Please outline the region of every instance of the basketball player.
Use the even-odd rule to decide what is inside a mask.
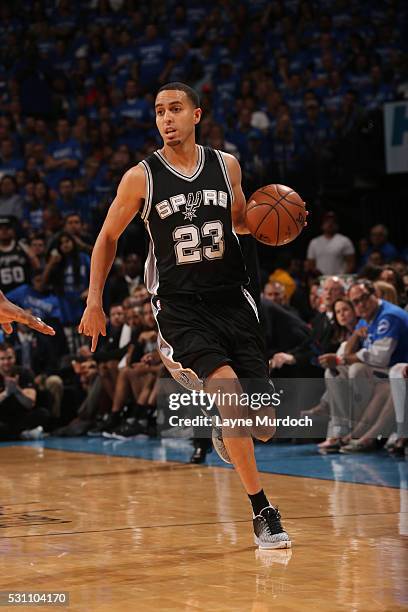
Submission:
[[[255,304],[245,287],[248,283],[248,277],[236,233],[249,234],[245,224],[246,201],[241,187],[241,172],[239,164],[234,156],[195,144],[195,127],[199,122],[202,114],[197,93],[185,84],[171,83],[160,88],[155,101],[156,121],[164,146],[124,174],[93,250],[88,301],[79,328],[80,333],[92,337],[91,351],[95,351],[99,334],[106,335],[102,298],[104,285],[115,256],[118,239],[136,213],[140,213],[150,237],[150,246],[145,268],[145,281],[152,298],[152,303],[159,330],[158,347],[164,364],[175,379],[189,389],[196,388],[203,384],[206,392],[232,392],[240,388],[239,378],[261,380],[270,394],[271,389],[262,333]],[[233,463],[252,504],[255,543],[262,548],[287,548],[291,546],[289,537],[282,527],[278,510],[271,505],[262,488],[255,459],[252,435],[222,437],[221,431],[213,435],[214,446],[223,460]],[[270,429],[266,431],[250,431],[255,436],[266,441],[273,433]],[[218,405],[222,418],[224,408]]]
[[[27,311],[17,306],[8,300],[0,290],[0,324],[5,332],[8,334],[12,333],[12,326],[11,324],[15,322],[23,324],[38,332],[48,335],[55,335],[55,332],[53,328],[47,325],[39,318],[34,316]]]

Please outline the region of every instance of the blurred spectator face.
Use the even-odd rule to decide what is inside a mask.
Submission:
[[[386,241],[388,236],[388,232],[384,225],[376,225],[371,229],[370,234],[370,239],[371,243],[374,248],[378,248],[382,246]]]
[[[393,269],[389,268],[385,268],[387,269],[382,270],[380,274],[380,280],[382,280],[396,287],[397,283],[397,277],[396,273]]]
[[[140,285],[136,287],[135,287],[132,292],[132,297],[134,297],[140,305],[149,297],[148,291],[144,285]]]
[[[17,186],[19,189],[23,188],[26,183],[27,179],[26,173],[25,170],[18,170],[16,173],[15,177],[17,185]]]
[[[135,81],[131,80],[130,80],[126,82],[125,91],[125,95],[127,99],[134,99],[136,98],[138,93],[138,89]]]
[[[352,112],[355,106],[356,102],[356,98],[355,94],[351,92],[347,92],[344,96],[342,100],[342,108],[343,112],[348,113]]]
[[[408,268],[406,263],[400,260],[396,260],[392,262],[392,266],[396,272],[398,274],[402,277],[403,276],[408,272]]]
[[[125,321],[125,314],[122,305],[113,305],[115,306],[111,306],[109,313],[109,318],[110,322],[113,327],[119,327],[123,325]]]
[[[129,296],[123,300],[122,305],[126,312],[129,308],[136,307],[138,306],[137,299],[132,296]]]
[[[319,114],[319,107],[318,103],[314,101],[310,101],[305,105],[306,113],[307,117],[309,121],[315,121]]]
[[[365,238],[363,238],[359,240],[358,245],[359,253],[362,255],[364,255],[367,251],[369,247],[369,241]]]
[[[143,316],[144,326],[148,328],[149,329],[153,329],[157,326],[156,325],[150,301],[149,302],[145,302],[143,305]]]
[[[323,290],[322,294],[323,298],[323,303],[326,311],[331,311],[333,305],[336,300],[344,296],[345,291],[344,286],[340,279],[336,277],[332,277],[325,280],[323,284]]]
[[[314,310],[318,311],[320,307],[320,287],[317,285],[313,284],[310,288],[309,297],[309,303],[312,310]]]
[[[59,140],[64,141],[68,139],[70,134],[70,129],[69,125],[68,120],[64,119],[59,119],[57,123],[57,133]]]
[[[15,194],[16,190],[16,187],[15,182],[11,177],[5,176],[1,181],[1,186],[0,191],[2,196],[9,197]]]
[[[353,328],[357,321],[357,319],[353,308],[347,301],[337,300],[334,306],[334,315],[337,322],[341,327]]]
[[[13,240],[15,239],[15,231],[11,223],[1,223],[0,226],[0,241],[4,244],[8,244]]]
[[[80,215],[73,214],[68,216],[65,221],[64,228],[67,232],[75,236],[80,236],[82,229],[82,223]]]
[[[10,347],[4,349],[0,349],[0,372],[5,376],[10,376],[16,361],[14,349]]]
[[[40,257],[44,255],[45,255],[45,240],[42,238],[33,238],[30,242],[30,246],[32,250],[35,255]]]
[[[124,268],[125,274],[131,277],[131,278],[135,278],[140,273],[141,269],[141,263],[140,258],[137,254],[133,253],[126,256],[124,264]]]
[[[380,83],[382,79],[382,75],[380,66],[376,65],[374,66],[372,66],[370,73],[371,73],[371,77],[372,81],[376,84]]]
[[[31,277],[31,284],[35,291],[42,292],[43,288],[42,277],[42,272],[37,273]]]
[[[90,385],[97,374],[97,363],[93,360],[88,360],[80,364],[80,382],[82,386],[86,388]]]
[[[370,293],[368,289],[363,285],[353,285],[349,291],[349,297],[354,306],[357,317],[370,321],[377,309],[379,304],[377,296],[373,293]]]
[[[397,294],[395,287],[391,284],[382,280],[379,280],[375,282],[374,281],[375,293],[378,298],[383,299],[396,305],[398,305],[398,301]]]
[[[331,212],[327,212],[323,217],[323,221],[321,227],[323,233],[327,235],[332,236],[337,232],[338,227],[335,213]]]
[[[138,329],[143,327],[143,317],[140,311],[139,307],[131,307],[126,313],[126,318],[128,325],[129,325],[133,328],[138,328]]]
[[[64,235],[60,237],[59,244],[59,249],[62,255],[69,255],[74,249],[74,243],[72,239],[67,236]]]
[[[71,180],[69,179],[65,179],[60,182],[59,189],[60,194],[63,199],[71,199],[73,196],[73,185]]]
[[[92,353],[89,345],[83,345],[78,349],[77,353],[78,357],[90,358],[92,355]]]
[[[36,143],[33,148],[32,152],[33,156],[36,160],[36,162],[40,164],[44,163],[45,153],[45,147],[43,143]]]
[[[335,70],[330,73],[330,87],[334,89],[336,89],[340,87],[341,85],[341,79],[340,75],[338,71]]]
[[[408,274],[404,274],[402,278],[405,290],[406,295],[408,295]]]
[[[370,265],[379,266],[383,265],[384,261],[381,252],[376,250],[370,254],[368,258],[368,262]]]
[[[240,127],[245,129],[251,127],[251,120],[252,116],[251,115],[251,111],[247,108],[243,107],[239,115],[239,121]]]
[[[284,305],[287,304],[287,300],[285,291],[285,287],[279,282],[273,282],[271,283],[266,283],[265,285],[263,294],[265,298],[271,301],[280,305]]]
[[[4,159],[11,159],[13,155],[13,144],[11,140],[7,139],[2,141],[1,146],[1,157]]]
[[[39,182],[35,184],[34,189],[34,196],[37,200],[42,201],[46,199],[47,195],[47,187],[44,182]]]
[[[147,26],[145,32],[146,39],[149,41],[154,40],[157,36],[157,28],[154,24],[150,24],[148,25]]]

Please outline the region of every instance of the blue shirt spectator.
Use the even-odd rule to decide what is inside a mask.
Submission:
[[[356,329],[367,328],[367,334],[362,343],[362,347],[356,354],[359,359],[369,365],[381,367],[389,367],[401,362],[405,363],[408,362],[408,312],[391,303],[384,300],[379,300],[379,305],[372,319],[368,322],[362,318],[357,324]]]
[[[43,289],[42,280],[42,272],[38,271],[32,278],[31,283],[22,285],[9,292],[6,297],[22,308],[30,310],[33,315],[39,317],[45,321],[52,319],[61,319],[61,313],[59,301],[57,296]]]

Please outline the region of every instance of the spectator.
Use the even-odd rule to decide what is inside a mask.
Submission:
[[[283,307],[282,305],[272,300],[268,299],[264,293],[261,299],[261,304],[265,328],[265,336],[267,348],[267,355],[272,365],[273,356],[280,353],[289,353],[303,343],[310,343],[311,339],[310,331],[306,323],[301,320],[299,316]]]
[[[398,307],[377,298],[373,284],[369,281],[361,280],[350,286],[349,296],[360,319],[355,331],[348,341],[341,359],[334,369],[326,371],[326,376],[331,414],[332,450],[339,450],[343,442],[350,442],[350,421],[355,428],[362,419],[364,411],[366,415],[372,412],[374,403],[379,399],[377,385],[386,379],[390,367],[399,362],[408,361],[408,314]],[[346,380],[350,382],[354,401],[349,404],[349,391]],[[356,444],[354,449],[349,448],[348,451],[364,450],[363,446]]]
[[[80,161],[82,161],[82,154],[79,143],[71,137],[68,119],[62,118],[57,121],[56,131],[57,133],[57,139],[50,143],[47,150],[47,154],[45,162],[45,168],[47,172],[47,179],[50,186],[54,189],[63,178],[74,178],[77,174]]]
[[[121,269],[118,270],[108,283],[107,291],[108,301],[109,304],[123,302],[124,299],[130,295],[133,289],[139,286],[142,280],[141,273],[142,269],[140,256],[135,253],[130,253],[125,256]]]
[[[338,233],[338,227],[336,215],[332,212],[326,212],[323,217],[321,229],[322,229],[322,234],[310,242],[307,253],[307,262],[309,269],[313,270],[318,269],[323,275],[336,275],[352,273],[355,265],[355,251],[350,239],[343,235]]]
[[[91,243],[92,243],[92,239],[90,235],[86,233],[84,227],[80,214],[76,213],[71,213],[66,216],[64,220],[64,231],[68,233],[72,236],[75,241],[77,246],[81,251],[90,255],[92,252],[93,247]]]
[[[37,395],[32,374],[27,368],[16,366],[15,351],[10,347],[2,343],[0,350],[0,440],[17,439],[24,430],[31,430],[39,426],[46,427],[50,418],[49,411],[36,406]]]
[[[324,312],[318,312],[310,322],[311,330],[311,338],[304,341],[294,348],[289,352],[277,352],[272,358],[270,365],[272,369],[280,370],[283,367],[289,366],[293,371],[292,376],[304,377],[311,376],[320,376],[322,372],[319,367],[316,356],[328,353],[332,353],[336,351],[339,343],[334,334],[333,305],[336,300],[344,296],[344,286],[341,280],[336,277],[325,279],[323,286],[323,302]],[[292,367],[296,365],[296,370]]]
[[[56,202],[59,211],[62,216],[67,216],[74,213],[79,214],[84,218],[88,218],[88,210],[82,198],[75,193],[73,182],[70,178],[63,178],[59,183],[59,195]]]
[[[398,305],[397,293],[395,287],[390,283],[380,280],[373,283],[377,297],[385,300],[395,305]]]
[[[60,302],[62,321],[70,350],[73,354],[79,342],[77,328],[84,309],[84,302],[87,296],[87,290],[89,282],[90,262],[89,256],[79,250],[73,238],[66,232],[61,232],[59,236],[57,246],[51,250],[47,264],[43,274],[43,285],[49,284],[58,297]]]
[[[23,169],[24,163],[22,159],[14,156],[14,143],[10,138],[6,138],[1,141],[0,150],[0,178],[6,175],[10,176],[14,176],[18,171]]]
[[[39,263],[39,268],[43,269],[45,267],[46,259],[46,247],[45,238],[42,233],[32,233],[29,243],[30,250],[34,256],[35,256]]]
[[[23,198],[18,194],[17,185],[15,178],[9,175],[2,176],[0,183],[0,215],[9,215],[21,220],[23,217]]]
[[[361,263],[365,264],[373,250],[380,251],[385,262],[391,262],[397,255],[397,251],[394,245],[388,242],[388,230],[386,226],[382,224],[379,224],[372,227],[370,231],[370,244]]]
[[[21,241],[16,241],[16,235],[13,223],[11,219],[6,217],[0,217],[0,289],[6,293],[23,283],[27,283],[31,269],[38,269],[39,265],[39,261],[29,247]]]

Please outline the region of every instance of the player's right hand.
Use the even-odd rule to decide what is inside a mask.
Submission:
[[[88,305],[85,310],[78,328],[79,333],[87,336],[92,337],[91,352],[95,352],[98,343],[99,335],[106,336],[106,317],[102,307],[97,305]]]

